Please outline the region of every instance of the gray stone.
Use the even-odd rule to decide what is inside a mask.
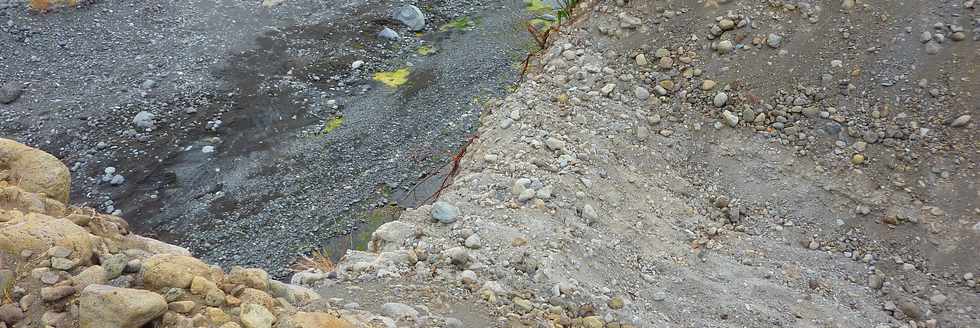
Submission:
[[[961,115],[952,121],[950,124],[951,127],[961,127],[965,126],[969,123],[973,116],[969,115]]]
[[[2,86],[0,86],[0,103],[5,104],[9,104],[15,101],[23,94],[24,88],[23,84],[11,81],[6,83]]]
[[[150,129],[154,127],[154,123],[155,115],[147,111],[142,111],[135,115],[132,121],[135,126],[142,129]]]
[[[639,86],[637,86],[634,90],[634,94],[638,100],[642,100],[640,101],[646,100],[650,97],[650,93],[646,88]]]
[[[24,312],[16,305],[11,303],[0,306],[0,322],[5,323],[9,325],[13,325],[25,318]]]
[[[772,33],[770,34],[769,34],[766,41],[768,46],[772,48],[778,48],[781,44],[782,38],[783,37],[777,34]]]
[[[478,234],[474,234],[469,236],[469,237],[465,239],[464,244],[467,247],[473,249],[478,249],[482,247],[482,240]]]
[[[393,14],[393,18],[404,24],[412,31],[419,31],[425,28],[426,21],[425,16],[419,8],[413,5],[405,5],[395,10]]]
[[[66,247],[62,246],[54,246],[48,250],[48,254],[53,257],[58,258],[67,258],[71,255],[72,251],[72,250]]]
[[[545,140],[545,144],[549,149],[554,150],[561,150],[565,148],[566,144],[565,142],[557,138],[553,137],[550,137]]]
[[[713,102],[714,106],[718,107],[722,107],[726,105],[728,101],[729,98],[727,94],[723,92],[718,92],[713,99]]]
[[[737,126],[739,122],[739,118],[728,110],[724,110],[722,113],[722,118],[723,116],[724,123],[730,127],[735,127]]]
[[[55,269],[68,271],[76,266],[75,262],[69,259],[55,257],[50,259],[51,267]]]
[[[54,287],[45,287],[41,289],[40,293],[42,300],[47,302],[51,302],[59,300],[74,294],[77,290],[72,286],[56,286]]]
[[[431,217],[436,220],[444,224],[450,224],[456,221],[460,213],[459,209],[455,206],[449,203],[441,201],[433,203],[431,210]]]
[[[587,205],[583,206],[582,213],[583,218],[587,219],[587,222],[591,224],[597,222],[599,218],[597,211],[595,210],[593,206],[587,204]]]
[[[400,39],[400,35],[396,32],[395,31],[390,29],[390,28],[385,27],[382,31],[379,32],[378,37],[384,39],[394,41],[396,41]]]
[[[102,267],[106,270],[107,279],[112,280],[121,275],[125,269],[128,262],[128,257],[124,254],[112,254],[114,255],[109,255],[101,259],[101,263]]]
[[[409,321],[413,321],[419,314],[417,310],[406,304],[400,303],[390,302],[392,303],[386,303],[382,305],[381,310],[382,314],[393,319],[398,320],[409,319]]]

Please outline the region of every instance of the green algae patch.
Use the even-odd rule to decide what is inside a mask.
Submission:
[[[425,46],[421,46],[416,50],[418,54],[424,56],[428,56],[433,54],[437,52],[437,49],[433,47]]]
[[[542,0],[526,0],[525,2],[527,10],[532,13],[537,14],[544,14],[551,13],[554,9],[552,6],[546,3]]]
[[[460,17],[449,22],[445,24],[440,27],[440,31],[446,32],[452,30],[465,30],[473,28],[477,25],[477,22],[472,19],[468,17]]]
[[[344,120],[343,116],[338,116],[333,118],[326,121],[323,128],[320,132],[321,135],[324,135],[333,131],[338,128],[343,124]]]
[[[407,68],[403,68],[398,70],[390,72],[379,72],[375,73],[373,79],[382,83],[391,88],[396,88],[404,84],[408,81],[408,75],[410,74],[410,70]]]
[[[367,251],[373,232],[377,230],[381,225],[398,219],[403,209],[397,206],[389,205],[373,209],[363,215],[364,226],[351,235],[350,248],[356,250]]]

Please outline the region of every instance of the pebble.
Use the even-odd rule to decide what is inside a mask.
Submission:
[[[637,64],[641,66],[645,66],[648,65],[648,62],[644,54],[638,54],[635,58]]]
[[[772,33],[770,34],[769,34],[766,41],[768,46],[772,48],[778,48],[781,44],[782,40],[782,36]]]
[[[862,164],[866,160],[864,155],[860,154],[854,154],[851,159],[851,163],[854,165],[858,165]]]
[[[383,30],[378,33],[378,37],[388,40],[395,41],[399,40],[400,38],[399,34],[393,30],[389,28],[385,27]]]
[[[967,125],[973,117],[970,115],[961,115],[952,121],[950,124],[951,127],[963,127]]]
[[[734,47],[733,41],[725,40],[720,42],[719,42],[716,47],[716,51],[719,53],[724,54],[730,52]]]
[[[135,115],[132,121],[135,126],[142,129],[151,129],[154,127],[154,123],[155,115],[147,111],[141,111]]]
[[[645,88],[640,86],[636,86],[634,90],[634,94],[638,100],[642,100],[640,101],[647,100],[650,96],[650,92]]]
[[[14,81],[10,81],[0,86],[0,103],[5,104],[9,104],[15,101],[23,94],[24,88],[23,84]]]
[[[605,96],[607,96],[615,90],[616,86],[616,84],[610,83],[603,86],[600,90],[601,94]]]
[[[938,54],[941,50],[940,44],[934,41],[927,41],[925,49],[926,49],[926,53],[932,55]]]
[[[722,116],[725,123],[727,125],[730,127],[735,127],[739,124],[739,120],[738,116],[727,110],[722,111]]]
[[[653,295],[653,300],[656,301],[662,301],[666,300],[667,296],[667,295],[665,291],[655,291]]]
[[[550,149],[554,151],[562,150],[565,148],[566,144],[565,142],[557,138],[553,137],[550,137],[545,140],[545,145]]]
[[[478,249],[482,247],[482,240],[478,234],[473,234],[466,238],[464,242],[464,246],[468,248],[474,249]]]
[[[716,85],[716,82],[712,80],[705,80],[702,82],[701,89],[705,91],[709,91],[713,89]]]
[[[947,298],[945,295],[936,293],[938,294],[936,294],[930,297],[930,304],[935,305],[940,305],[946,302]]]
[[[599,219],[597,211],[596,211],[593,206],[587,204],[583,207],[582,212],[583,218],[587,219],[589,223],[595,222]]]
[[[714,106],[718,107],[722,107],[726,105],[727,103],[729,98],[727,94],[723,92],[719,92],[714,96],[713,101]]]
[[[381,310],[382,314],[388,317],[392,318],[396,320],[401,320],[407,318],[412,319],[416,318],[419,314],[417,310],[406,304],[400,303],[390,302],[392,303],[386,303],[382,305]]]
[[[353,62],[352,61],[351,68],[356,70],[357,69],[363,66],[365,62],[362,60],[357,60]]]

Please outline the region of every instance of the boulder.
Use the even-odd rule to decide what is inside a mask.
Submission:
[[[298,312],[290,317],[289,318],[289,327],[294,328],[351,328],[354,326],[348,321],[331,314],[322,313]]]
[[[154,289],[158,289],[167,287],[180,288],[186,288],[190,287],[192,281],[195,276],[209,277],[210,271],[209,266],[200,260],[192,257],[168,254],[157,254],[147,259],[142,263],[140,273],[146,286]]]
[[[414,236],[415,230],[414,226],[400,221],[392,221],[382,225],[372,234],[369,246],[369,251],[377,253],[384,251],[390,251],[399,249],[406,241]]]
[[[273,297],[286,299],[290,303],[294,305],[301,306],[320,299],[320,295],[314,291],[308,288],[292,284],[288,284],[274,280],[270,280],[270,293]]]
[[[29,192],[42,193],[48,197],[64,204],[68,203],[69,196],[70,176],[68,168],[57,158],[45,152],[19,143],[9,139],[0,138],[0,172],[6,171],[4,180],[8,181]]]
[[[58,201],[44,196],[43,194],[29,192],[19,187],[10,185],[4,186],[8,182],[0,181],[0,211],[5,210],[16,210],[26,213],[39,213],[54,217],[60,217],[64,215],[66,210],[65,205]],[[0,222],[7,221],[0,218]]]
[[[73,278],[74,285],[81,290],[90,285],[97,284],[105,284],[108,277],[106,270],[101,266],[95,265],[85,269]]]
[[[241,306],[241,313],[240,318],[245,328],[271,328],[273,323],[276,319],[274,315],[263,306],[258,304],[246,303]]]
[[[413,5],[405,5],[395,10],[393,14],[393,18],[404,24],[412,31],[422,31],[425,27],[426,21],[425,16],[419,8]]]
[[[150,321],[164,314],[167,309],[167,304],[163,296],[149,291],[114,287],[102,285],[90,285],[83,290],[79,299],[79,318],[80,328],[138,328]]]
[[[245,268],[234,266],[226,277],[226,283],[238,284],[264,291],[269,289],[270,280],[267,272],[261,269],[251,268]]]
[[[20,214],[16,211],[2,211],[0,215],[15,218],[0,224],[0,251],[19,255],[25,251],[29,251],[34,254],[41,254],[54,246],[62,246],[72,250],[72,257],[78,259],[83,263],[87,263],[92,258],[92,241],[89,234],[84,228],[80,227],[65,219],[58,219],[45,215],[36,213]]]
[[[263,291],[252,288],[246,288],[237,296],[243,304],[248,303],[254,304],[258,304],[263,306],[267,309],[271,311],[275,309],[277,303],[275,299],[271,296]]]
[[[185,248],[163,242],[150,238],[144,237],[134,234],[130,234],[123,236],[121,243],[121,247],[127,249],[137,249],[145,251],[152,254],[167,254],[190,257],[191,255],[190,251]]]

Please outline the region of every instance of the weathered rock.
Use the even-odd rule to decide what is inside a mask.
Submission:
[[[400,221],[393,221],[381,225],[376,231],[372,233],[371,241],[368,246],[368,250],[372,252],[390,251],[395,250],[402,246],[408,240],[414,236],[414,226]]]
[[[167,254],[191,257],[190,251],[185,248],[163,242],[150,238],[143,237],[135,234],[130,234],[123,236],[120,247],[128,249],[139,249],[154,254]]]
[[[43,151],[24,145],[12,140],[0,138],[0,171],[7,170],[6,180],[29,192],[41,193],[64,204],[68,203],[70,180],[70,174],[68,168],[57,158]]]
[[[269,289],[270,278],[267,272],[261,269],[253,268],[245,268],[237,266],[233,266],[225,279],[226,283],[238,284],[264,291]]]
[[[348,321],[331,314],[323,313],[297,312],[289,318],[290,328],[349,328],[354,326]]]
[[[455,222],[460,213],[459,209],[455,206],[449,203],[440,201],[433,204],[431,210],[431,214],[432,218],[440,222],[445,224],[449,224]]]
[[[85,269],[73,278],[74,284],[77,288],[82,289],[90,285],[97,284],[106,284],[108,273],[101,267],[103,266],[95,265]]]
[[[386,303],[382,305],[381,310],[382,314],[386,316],[390,317],[396,320],[402,320],[408,318],[412,319],[416,318],[419,314],[417,310],[408,305],[401,303],[396,303],[392,302],[390,303]]]
[[[27,250],[35,254],[42,254],[52,246],[61,246],[72,250],[73,256],[81,261],[90,259],[92,255],[92,242],[89,234],[84,228],[80,227],[65,219],[56,219],[46,215],[35,213],[30,213],[0,224],[0,250],[12,254],[20,254]],[[12,212],[0,212],[0,216],[8,215]]]
[[[90,285],[83,290],[79,298],[80,328],[138,328],[150,321],[162,315],[167,309],[167,303],[161,295],[149,291],[98,285]]]
[[[8,304],[0,305],[0,322],[3,322],[9,325],[13,325],[25,318],[25,315],[21,308],[16,305],[11,303],[12,304]]]
[[[404,24],[412,31],[420,31],[424,29],[426,23],[425,16],[419,8],[413,5],[406,5],[397,9],[393,14],[393,18]]]
[[[182,288],[186,288],[190,287],[192,281],[195,276],[209,276],[210,270],[208,265],[201,261],[193,257],[164,254],[159,254],[151,257],[143,262],[140,273],[144,282],[148,287],[157,289],[167,287]]]
[[[271,312],[261,305],[250,303],[246,303],[241,306],[241,313],[240,318],[245,328],[271,328],[276,318]]]
[[[0,104],[8,104],[12,103],[18,99],[23,93],[24,89],[24,85],[22,83],[11,81],[0,86]]]

